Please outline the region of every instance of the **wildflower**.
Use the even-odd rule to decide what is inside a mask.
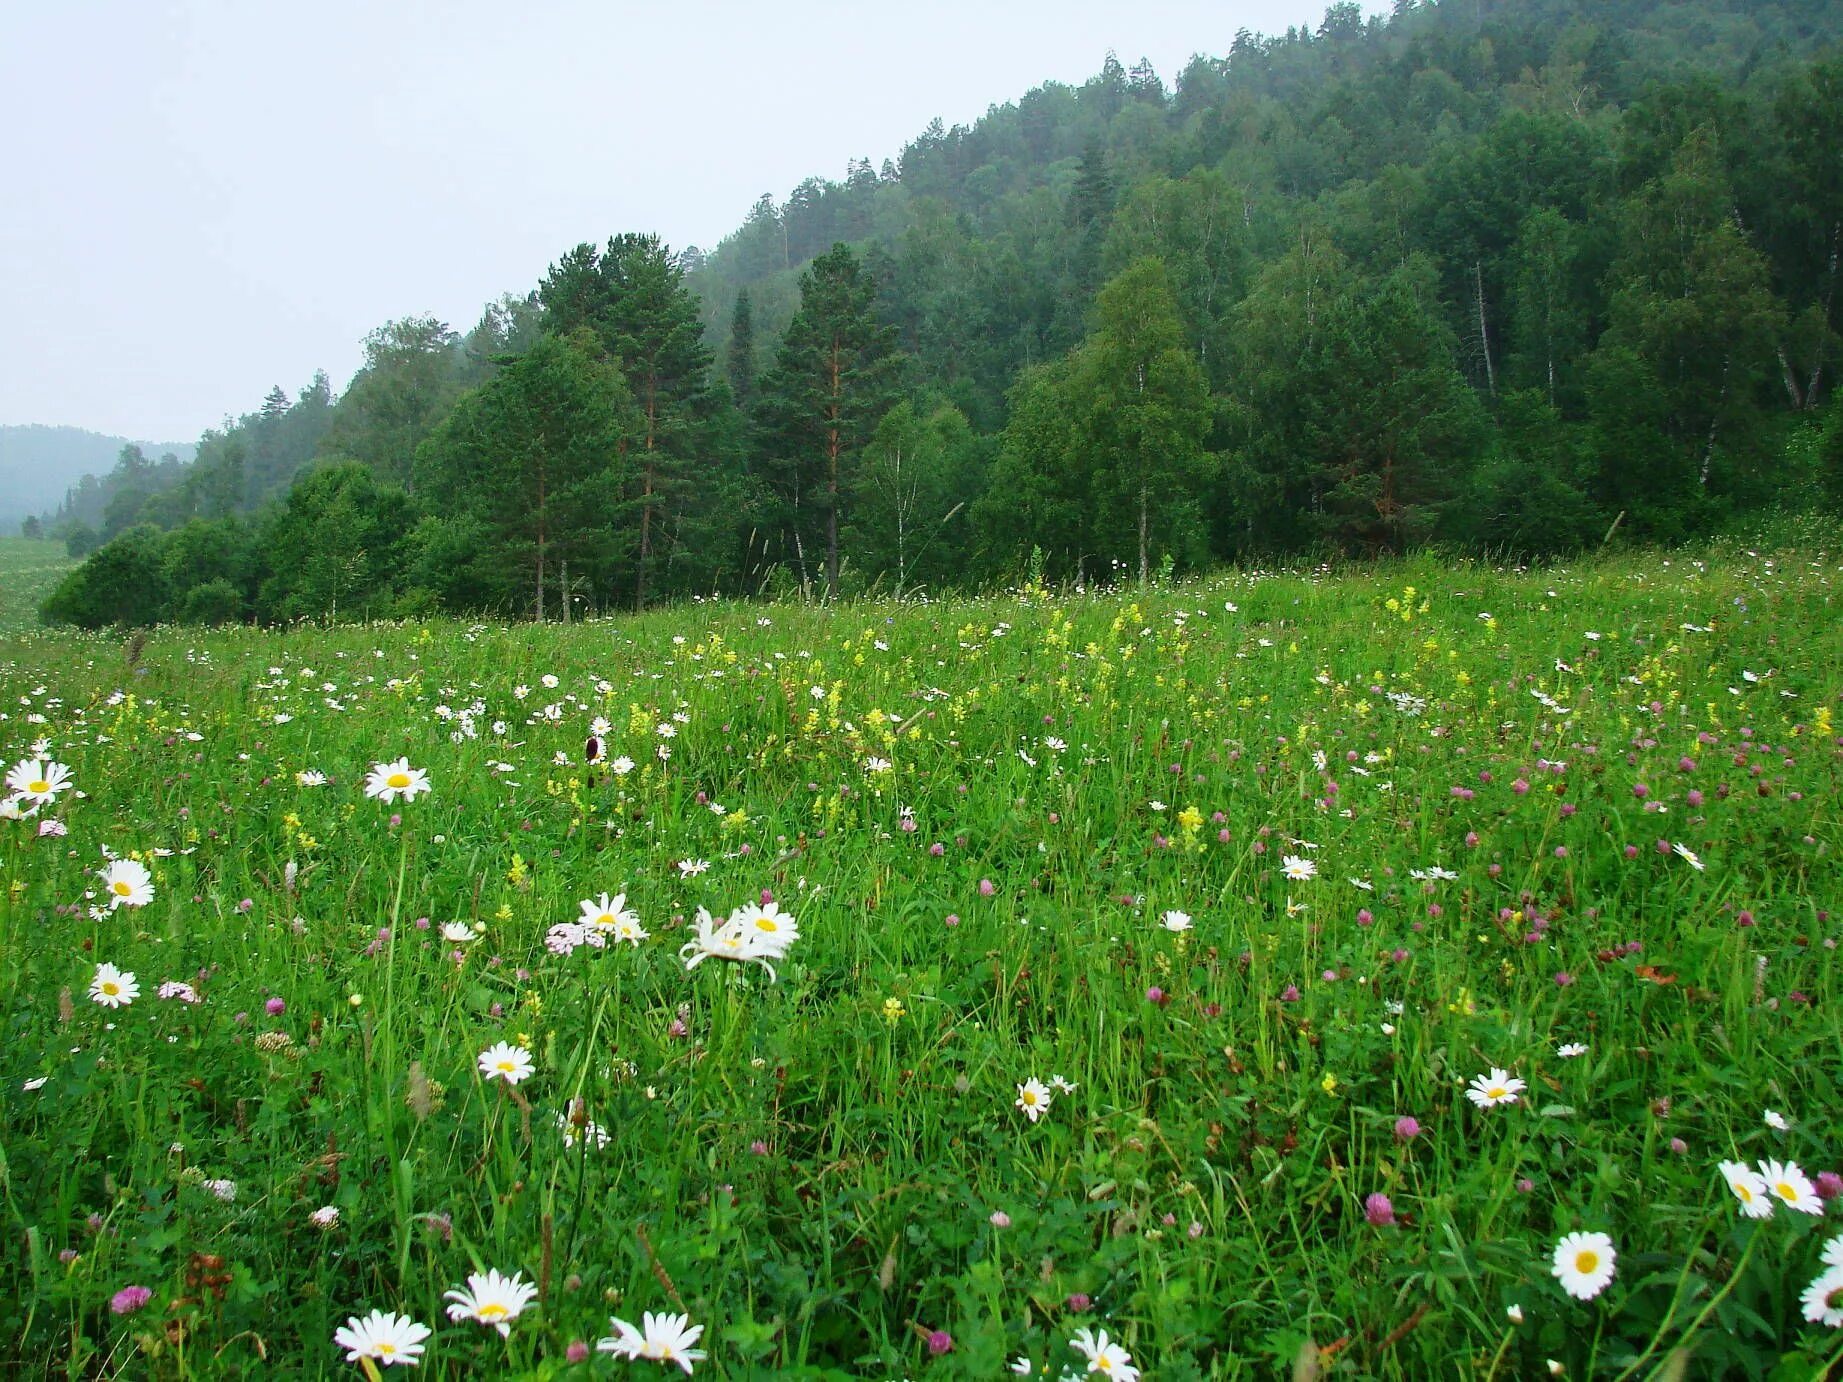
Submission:
[[[1289,881],[1308,881],[1317,875],[1317,862],[1299,856],[1285,855],[1282,859],[1282,872]]]
[[[1393,1129],[1395,1138],[1399,1141],[1406,1142],[1411,1140],[1420,1134],[1421,1130],[1418,1120],[1411,1116],[1403,1116],[1397,1119]]]
[[[449,922],[442,925],[441,934],[444,941],[453,944],[467,944],[479,939],[479,934],[464,922]]]
[[[70,771],[64,764],[36,759],[21,760],[5,775],[5,788],[22,802],[29,801],[35,806],[53,802],[58,794],[72,786]]]
[[[1390,1227],[1397,1222],[1390,1198],[1381,1192],[1375,1192],[1366,1197],[1365,1204],[1365,1216],[1368,1223],[1375,1227]]]
[[[1675,842],[1671,847],[1673,852],[1687,862],[1697,871],[1703,871],[1706,867],[1696,853],[1680,842]]]
[[[768,971],[772,983],[777,978],[773,962],[783,958],[788,948],[800,938],[796,920],[770,903],[736,909],[723,923],[717,923],[706,909],[698,908],[695,938],[679,949],[688,971],[707,958],[759,963]]]
[[[701,1361],[707,1356],[704,1351],[693,1347],[703,1333],[703,1326],[691,1326],[688,1315],[644,1312],[642,1328],[637,1329],[631,1324],[618,1318],[610,1318],[617,1335],[599,1340],[596,1346],[599,1351],[623,1356],[630,1361],[647,1360],[676,1364],[688,1375],[692,1374],[694,1362]]]
[[[234,1180],[220,1178],[203,1181],[202,1187],[222,1202],[231,1203],[235,1201],[238,1187]]]
[[[1073,1082],[1058,1074],[1051,1077],[1049,1084],[1052,1089],[1063,1094],[1071,1094],[1075,1092],[1078,1086]]]
[[[1774,1207],[1765,1179],[1743,1163],[1731,1161],[1721,1161],[1719,1168],[1731,1191],[1739,1202],[1742,1213],[1748,1217],[1763,1219],[1772,1216]]]
[[[650,935],[641,926],[637,913],[626,906],[625,893],[610,895],[603,893],[596,899],[585,899],[580,903],[581,915],[577,924],[585,930],[593,929],[598,932],[611,932],[616,939],[629,941],[635,945]]]
[[[1020,1355],[1009,1363],[1009,1371],[1016,1375],[1025,1376],[1035,1375],[1038,1370],[1030,1358],[1026,1355]]]
[[[1778,1131],[1786,1131],[1789,1125],[1787,1121],[1781,1114],[1769,1109],[1763,1112],[1763,1121],[1768,1127]]]
[[[931,1356],[940,1356],[952,1351],[954,1346],[951,1334],[944,1330],[936,1330],[930,1332],[927,1337],[927,1347]]]
[[[1832,1328],[1843,1326],[1843,1266],[1832,1265],[1811,1282],[1801,1297],[1802,1316],[1808,1321]]]
[[[510,1325],[537,1295],[537,1285],[525,1282],[519,1273],[504,1277],[494,1268],[484,1274],[474,1273],[467,1276],[465,1289],[458,1288],[447,1291],[444,1298],[453,1302],[447,1308],[448,1317],[454,1321],[469,1319],[498,1330],[503,1338],[509,1335]]]
[[[1589,1300],[1597,1296],[1610,1282],[1615,1272],[1616,1252],[1610,1238],[1602,1233],[1576,1233],[1567,1234],[1556,1244],[1551,1272],[1569,1295],[1581,1300]]]
[[[1084,1327],[1070,1341],[1070,1345],[1088,1360],[1087,1372],[1101,1374],[1118,1382],[1136,1382],[1141,1373],[1132,1363],[1130,1355],[1119,1343],[1111,1342],[1105,1329],[1095,1333]]]
[[[109,1305],[115,1315],[126,1315],[139,1309],[151,1299],[152,1293],[150,1289],[139,1285],[131,1285],[115,1293]]]
[[[324,1231],[330,1231],[338,1226],[340,1218],[340,1212],[337,1206],[328,1204],[309,1213],[309,1221],[315,1227]]]
[[[1506,1314],[1513,1325],[1521,1325],[1524,1321],[1524,1313],[1520,1305],[1514,1303],[1506,1308]]]
[[[999,1229],[1008,1228],[1012,1222],[1010,1216],[1002,1210],[994,1210],[989,1216],[989,1221],[992,1226]],[[1843,1242],[1840,1238],[1838,1242]]]
[[[683,859],[678,862],[677,866],[682,876],[687,878],[700,875],[709,869],[710,865],[709,860],[697,859]]]
[[[1570,1059],[1585,1055],[1589,1048],[1586,1044],[1578,1043],[1568,1043],[1557,1048],[1557,1056],[1564,1059]]]
[[[1482,1108],[1518,1102],[1518,1092],[1526,1087],[1525,1082],[1510,1075],[1508,1071],[1493,1067],[1487,1075],[1474,1078],[1467,1089],[1467,1097],[1477,1106]]]
[[[1838,1235],[1830,1240],[1825,1246],[1821,1254],[1821,1260],[1826,1264],[1832,1266],[1843,1267],[1843,1235]]]
[[[150,874],[146,866],[133,859],[119,859],[111,862],[107,868],[101,871],[111,910],[123,906],[138,907],[148,905],[154,898],[154,889]]]
[[[1181,933],[1193,929],[1192,919],[1190,915],[1180,910],[1168,910],[1161,916],[1161,923],[1165,930],[1175,933]]]
[[[886,1022],[892,1026],[896,1025],[905,1014],[906,1010],[900,999],[892,996],[885,999],[882,1008],[882,1014]]]
[[[1033,1124],[1049,1109],[1053,1097],[1049,1089],[1034,1077],[1017,1085],[1018,1096],[1014,1105],[1024,1112]]]
[[[1811,1214],[1821,1214],[1823,1210],[1822,1202],[1812,1184],[1795,1162],[1781,1162],[1774,1160],[1761,1160],[1758,1164],[1759,1172],[1765,1183],[1767,1193],[1781,1201],[1789,1208]]]
[[[129,1006],[139,993],[138,981],[132,972],[122,971],[112,964],[103,963],[98,966],[89,989],[89,996],[100,1005],[112,1009]]]
[[[365,780],[366,796],[381,800],[386,804],[394,804],[399,794],[406,801],[413,801],[418,795],[432,790],[425,770],[411,768],[406,757],[389,764],[375,764]]]
[[[534,1068],[531,1053],[522,1047],[500,1042],[483,1051],[478,1058],[478,1066],[485,1080],[500,1079],[509,1085],[516,1085],[529,1076]]]
[[[388,1365],[416,1365],[423,1350],[423,1342],[431,1333],[430,1329],[405,1316],[374,1309],[363,1319],[353,1316],[334,1333],[334,1345],[347,1350],[347,1362],[369,1358]]]
[[[297,784],[303,787],[316,787],[324,785],[327,781],[326,775],[321,771],[308,769],[297,772],[296,777]]]

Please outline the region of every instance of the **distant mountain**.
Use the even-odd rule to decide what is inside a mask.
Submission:
[[[85,474],[105,475],[115,466],[120,451],[130,440],[71,427],[35,425],[0,425],[0,532],[11,532],[27,514],[45,514],[55,510],[66,494]],[[183,462],[194,458],[196,443],[152,442],[136,442],[151,463],[170,453]]]

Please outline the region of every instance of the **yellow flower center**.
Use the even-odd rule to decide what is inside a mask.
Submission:
[[[410,786],[411,780],[409,774],[402,772],[393,772],[387,779],[387,785],[392,788],[401,790]]]
[[[1023,1100],[1026,1105],[1034,1105],[1037,1101],[1038,1097],[1034,1091],[1026,1090],[1023,1094]]]
[[[758,929],[771,932],[778,931],[778,925],[771,919],[765,916],[758,918],[756,922]]]
[[[105,980],[101,985],[101,992],[106,996],[114,997],[121,991],[119,985],[113,981],[109,981]]]
[[[385,1356],[393,1355],[397,1351],[394,1343],[388,1340],[380,1340],[376,1345],[379,1354]]]
[[[1754,1200],[1754,1194],[1749,1186],[1744,1183],[1736,1182],[1732,1188],[1742,1203],[1749,1204]]]
[[[41,779],[27,783],[27,791],[31,794],[44,794],[50,791],[49,782]]]
[[[1500,1099],[1504,1097],[1508,1094],[1508,1090],[1504,1086],[1498,1085],[1494,1085],[1487,1088],[1487,1097],[1494,1099]]]
[[[1789,1182],[1783,1180],[1776,1183],[1774,1187],[1775,1192],[1788,1203],[1794,1203],[1798,1197],[1796,1190]]]
[[[1094,1359],[1094,1367],[1098,1370],[1105,1373],[1111,1373],[1113,1368],[1113,1362],[1107,1355],[1103,1354]]]
[[[607,927],[616,925],[615,919],[611,913],[603,912],[596,918],[595,925]]]
[[[496,1069],[504,1073],[511,1073],[515,1071],[517,1067],[515,1062],[510,1060],[502,1060],[497,1063]]]
[[[1576,1272],[1583,1275],[1591,1274],[1596,1270],[1599,1262],[1598,1254],[1592,1250],[1582,1250],[1577,1253],[1575,1264]]]
[[[111,884],[112,889],[117,895],[125,897],[130,895],[132,891],[132,886],[125,880],[117,880]]]
[[[496,1302],[480,1306],[477,1312],[478,1319],[483,1322],[494,1322],[506,1318],[509,1312],[504,1305]]]

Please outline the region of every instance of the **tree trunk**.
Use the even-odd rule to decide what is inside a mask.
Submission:
[[[566,626],[570,623],[571,613],[571,593],[567,557],[560,562],[560,584],[562,620]]]
[[[647,386],[646,427],[645,443],[646,461],[644,473],[639,551],[636,571],[635,602],[636,611],[644,610],[648,564],[651,552],[651,535],[655,473],[654,452],[656,429],[656,408],[657,396],[656,379],[649,374]]]
[[[535,618],[539,622],[545,621],[545,570],[546,548],[545,513],[545,476],[540,469],[538,480],[538,505],[536,537],[537,543]]]
[[[1827,332],[1830,326],[1839,266],[1839,251],[1843,246],[1843,222],[1833,224],[1831,251],[1827,267],[1828,280],[1824,297],[1823,324]],[[1819,404],[1824,362],[1823,356],[1825,337],[1821,335],[1814,351],[1813,363],[1804,392],[1805,407],[1815,409]]]
[[[1138,497],[1138,534],[1139,580],[1142,587],[1148,583],[1149,577],[1148,520],[1148,487],[1142,483]]]
[[[840,342],[834,335],[829,362],[830,401],[828,406],[827,457],[828,464],[827,543],[826,566],[827,598],[837,600],[839,585],[838,516],[841,439],[841,375]]]
[[[1475,260],[1476,299],[1480,345],[1484,360],[1489,395],[1494,398],[1496,394],[1494,369],[1488,336],[1486,311],[1482,280],[1482,263]]]
[[[1781,367],[1783,381],[1791,408],[1795,411],[1801,411],[1805,406],[1805,399],[1783,344],[1776,347],[1777,356]]]

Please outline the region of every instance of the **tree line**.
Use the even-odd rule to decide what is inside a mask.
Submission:
[[[424,318],[390,324],[368,340],[365,365],[337,398],[323,377],[204,438],[194,464],[106,478],[86,517],[54,515],[51,531],[103,544],[48,602],[46,617],[87,624],[156,619],[278,619],[454,610],[548,619],[710,593],[942,589],[1034,568],[1059,579],[1139,578],[1220,560],[1390,552],[1429,542],[1526,557],[1566,553],[1607,537],[1676,542],[1769,503],[1843,504],[1843,424],[1834,397],[1843,205],[1843,65],[1835,7],[1797,0],[1401,2],[1386,20],[1336,3],[1318,27],[1267,40],[1239,33],[1225,58],[1195,58],[1170,91],[1148,64],[1108,63],[1080,88],[1050,84],[966,127],[931,126],[899,156],[761,203],[709,255],[631,233],[563,253],[533,291],[500,299],[466,335]]]

